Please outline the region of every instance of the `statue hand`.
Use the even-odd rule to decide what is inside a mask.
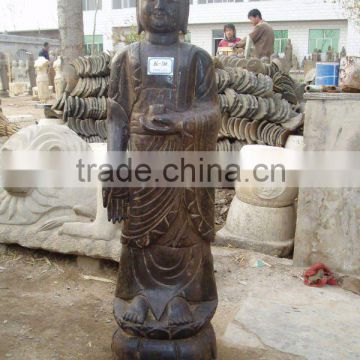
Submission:
[[[103,203],[104,207],[108,209],[108,221],[113,223],[120,222],[127,219],[127,212],[129,203],[128,190],[127,188],[109,188],[105,187],[102,191],[103,195]]]
[[[174,116],[170,114],[166,114],[162,115],[157,115],[150,117],[141,117],[140,122],[141,126],[146,130],[155,134],[164,134],[168,135],[175,134],[181,132],[182,126],[182,122],[180,121],[178,116]]]

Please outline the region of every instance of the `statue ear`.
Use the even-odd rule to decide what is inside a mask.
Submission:
[[[138,34],[140,35],[144,30],[143,25],[142,27],[140,16],[140,4],[141,6],[140,1],[142,0],[136,0],[136,13],[138,29]]]

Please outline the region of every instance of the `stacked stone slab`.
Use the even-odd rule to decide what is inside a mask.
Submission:
[[[255,59],[245,59],[234,56],[221,56],[215,60],[217,84],[222,117],[218,148],[225,148],[231,151],[239,148],[239,144],[232,146],[234,142],[242,144],[255,144],[284,147],[289,136],[298,133],[303,123],[303,115],[299,109],[296,93],[296,83],[286,74],[280,71],[276,62],[267,64]]]
[[[97,143],[106,142],[107,136],[106,122],[107,106],[107,97],[110,75],[110,66],[111,56],[105,53],[97,56],[80,57],[72,62],[79,78],[78,82],[73,91],[69,95],[65,92],[54,107],[54,110],[58,110],[63,112],[63,119],[71,129],[87,142],[92,143]]]

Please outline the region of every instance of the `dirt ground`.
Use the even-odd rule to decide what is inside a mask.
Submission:
[[[89,360],[112,359],[110,346],[112,335],[116,328],[112,313],[112,304],[116,278],[117,264],[112,262],[102,262],[101,268],[93,272],[85,271],[78,266],[75,257],[57,255],[40,251],[33,251],[15,246],[7,247],[1,246],[0,263],[0,359],[37,360],[62,359],[66,360],[85,359]],[[239,304],[247,292],[247,285],[251,282],[283,281],[293,277],[300,277],[301,270],[291,267],[291,261],[278,259],[240,250],[220,248],[213,248],[219,296],[219,307],[213,322],[218,339],[218,360],[231,360],[248,359],[257,360],[294,359],[282,354],[275,353],[270,350],[249,354],[245,348],[243,353],[224,347],[221,342],[221,338],[228,324],[239,310]],[[272,267],[253,268],[251,264],[260,257]],[[90,275],[105,279],[111,283],[95,280],[85,280],[83,275]]]
[[[18,116],[27,115],[31,115],[34,121],[39,119],[44,118],[44,110],[35,108],[35,105],[40,103],[38,101],[34,101],[30,95],[26,96],[10,97],[5,98],[1,98],[1,105],[3,113],[6,117]],[[54,103],[53,99],[50,103]]]

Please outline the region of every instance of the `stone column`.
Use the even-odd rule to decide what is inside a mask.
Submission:
[[[302,266],[308,266],[318,262],[323,262],[335,271],[360,275],[360,189],[340,188],[329,189],[321,188],[307,188],[300,190],[294,260],[295,265]],[[360,107],[360,94],[345,94],[315,94],[307,95],[306,118],[304,133],[305,151],[360,151],[360,123],[359,119]]]

